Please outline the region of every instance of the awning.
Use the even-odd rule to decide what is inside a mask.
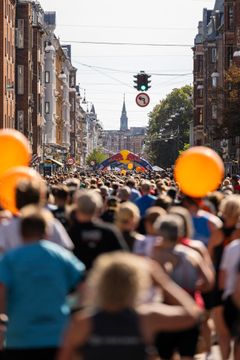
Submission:
[[[159,167],[160,166],[153,166],[153,171],[157,172],[160,171],[164,171],[164,169]]]
[[[54,163],[59,166],[63,167],[64,165],[64,164],[52,158],[48,158],[48,160],[52,161]]]

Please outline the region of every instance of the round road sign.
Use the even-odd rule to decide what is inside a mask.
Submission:
[[[144,93],[139,93],[136,97],[136,101],[137,105],[141,107],[145,107],[149,105],[148,104],[150,103],[150,96],[149,98],[148,94]]]

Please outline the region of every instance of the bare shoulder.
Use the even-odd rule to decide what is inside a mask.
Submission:
[[[197,240],[189,240],[189,247],[201,254],[204,258],[205,253],[206,255],[207,250],[205,246],[201,241]]]
[[[188,260],[194,265],[199,264],[201,262],[202,258],[200,254],[194,249],[193,248],[184,246],[184,245],[179,244],[176,246],[176,250],[182,252],[184,252],[186,255]]]

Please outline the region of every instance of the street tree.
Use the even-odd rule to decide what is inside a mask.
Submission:
[[[100,164],[101,163],[105,160],[106,160],[108,156],[105,154],[101,148],[95,148],[87,157],[86,161],[87,165],[91,166],[95,166]]]
[[[224,138],[228,139],[234,137],[239,136],[240,134],[239,118],[240,114],[239,106],[240,102],[240,68],[234,63],[225,74],[225,79],[223,88],[218,88],[218,92],[224,100],[220,105],[222,109],[223,118],[221,124],[217,123],[214,129],[214,135],[213,133],[215,139],[222,139],[224,133]]]
[[[162,167],[169,167],[173,165],[180,152],[184,149],[189,142],[189,135],[190,123],[193,116],[192,93],[192,88],[189,84],[181,88],[175,89],[156,105],[150,113],[145,144],[145,153],[148,154],[148,159],[155,165]]]

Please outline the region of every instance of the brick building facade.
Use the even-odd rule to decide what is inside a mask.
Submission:
[[[15,27],[16,5],[16,0],[1,0],[0,3],[0,72],[0,128],[14,128],[15,126],[15,57]]]
[[[239,171],[240,151],[240,136],[228,135],[228,126],[226,122],[225,113],[226,103],[228,91],[226,77],[227,73],[234,63],[240,65],[236,55],[240,55],[240,0],[216,0],[214,9],[210,10],[206,9],[203,10],[203,20],[199,22],[198,33],[195,38],[193,50],[194,56],[194,118],[193,139],[194,145],[203,145],[210,146],[217,150],[224,160],[227,172],[235,172]],[[225,128],[217,135],[216,128],[221,128],[222,124],[226,124]],[[240,118],[240,109],[239,111],[239,120]]]

